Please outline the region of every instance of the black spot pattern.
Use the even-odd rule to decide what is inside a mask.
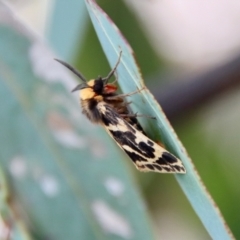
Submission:
[[[138,147],[135,140],[136,140],[136,136],[132,133],[129,131],[124,132],[120,131],[116,131],[110,130],[110,132],[115,140],[122,146],[126,145],[128,146],[135,151],[143,155],[146,155]],[[127,151],[124,149],[123,147],[124,151]]]
[[[124,150],[131,159],[133,162],[140,161],[145,161],[146,163],[147,160],[134,152],[129,152],[131,151]]]
[[[147,158],[152,158],[156,155],[153,154],[154,150],[153,148],[149,146],[145,143],[144,142],[140,142],[138,145],[136,142],[136,137],[132,132],[128,131],[124,132],[120,131],[116,131],[110,130],[110,132],[115,140],[122,146],[126,145],[128,146],[136,152]],[[123,147],[124,151],[127,151],[124,149]],[[145,158],[144,160],[146,161]]]
[[[157,161],[156,159],[156,163],[158,163],[160,165],[166,165],[166,162],[163,158],[159,157]]]
[[[105,114],[102,114],[102,120],[105,125],[106,126],[113,125],[117,125],[118,123],[118,116],[114,111],[114,109],[110,108],[112,109],[108,109],[111,107],[109,105],[107,109],[106,107],[106,111]]]
[[[171,168],[167,167],[163,167],[164,170],[168,172],[171,172]]]
[[[151,164],[147,164],[145,165],[148,169],[153,170],[154,170],[154,166]]]
[[[111,123],[110,119],[106,118],[106,116],[104,115],[102,115],[102,120],[105,126],[109,126]]]
[[[177,165],[173,165],[173,168],[177,170],[178,171],[182,170],[181,169],[181,167]]]
[[[148,140],[147,143],[151,146],[155,145],[154,144],[152,141]]]
[[[177,158],[175,157],[171,154],[167,152],[165,152],[162,154],[162,158],[167,162],[173,164],[171,163],[175,163],[179,160],[175,159]]]
[[[139,142],[139,145],[140,149],[146,153],[147,157],[153,158],[155,157],[154,152],[155,151],[154,148],[153,148],[145,143],[146,142]]]
[[[162,171],[162,167],[156,164],[154,164],[154,166],[157,170]]]

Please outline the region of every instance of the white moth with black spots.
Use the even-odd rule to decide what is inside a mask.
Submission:
[[[116,94],[117,86],[112,83],[108,83],[108,81],[113,75],[120,61],[121,52],[117,63],[110,73],[105,78],[99,77],[96,79],[91,80],[87,82],[83,75],[66,63],[59,60],[57,60],[73,72],[84,81],[80,84],[72,91],[80,90],[80,100],[83,112],[91,122],[103,125],[109,134],[116,142],[119,146],[131,159],[138,170],[145,172],[150,171],[164,173],[179,173],[184,174],[186,171],[182,163],[179,159],[162,147],[147,137],[147,136],[138,122],[137,115],[132,113],[129,107],[129,103],[125,99],[126,96],[133,95],[131,94],[120,95]]]

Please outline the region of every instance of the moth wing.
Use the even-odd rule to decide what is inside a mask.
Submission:
[[[102,102],[98,104],[98,109],[100,113],[103,124],[110,135],[117,143],[121,149],[123,149],[133,162],[138,170],[146,172],[149,171],[164,173],[187,173],[181,161],[173,155],[153,141],[146,136],[141,132],[135,128],[121,117],[112,107],[105,103]]]

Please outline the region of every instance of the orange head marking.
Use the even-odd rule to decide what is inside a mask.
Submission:
[[[85,87],[80,90],[80,99],[83,100],[87,100],[94,99],[98,101],[102,101],[103,100],[102,93],[104,84],[101,78],[97,79],[95,79],[88,81]]]
[[[81,89],[79,93],[80,99],[83,100],[89,100],[94,98],[96,94],[95,93],[91,87],[86,87],[88,88]]]
[[[91,79],[93,80],[89,80],[87,83],[88,86],[92,88],[93,86],[94,88],[95,83],[95,79]]]

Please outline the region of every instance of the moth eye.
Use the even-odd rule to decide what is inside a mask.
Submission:
[[[95,80],[93,88],[94,92],[98,94],[101,94],[103,90],[103,86],[104,86],[102,78],[99,78]]]

